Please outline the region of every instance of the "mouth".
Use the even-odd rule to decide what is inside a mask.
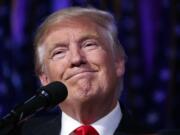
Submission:
[[[71,78],[78,77],[82,77],[86,76],[91,75],[96,72],[98,71],[90,70],[78,70],[80,71],[75,71],[68,75],[65,79],[66,80],[73,79]]]

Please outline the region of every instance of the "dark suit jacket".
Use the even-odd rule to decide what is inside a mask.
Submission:
[[[38,117],[33,118],[26,121],[19,126],[13,129],[15,130],[8,135],[59,135],[61,128],[61,113],[57,115],[49,115]],[[139,129],[138,124],[133,121],[131,115],[128,114],[130,113],[126,113],[123,111],[124,109],[121,111],[123,112],[123,116],[121,122],[120,122],[118,127],[115,132],[114,135],[125,135],[140,134],[141,131],[139,131],[140,127]]]

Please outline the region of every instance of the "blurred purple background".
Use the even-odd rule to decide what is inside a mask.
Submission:
[[[152,130],[157,130],[167,128],[180,128],[180,92],[178,89],[178,84],[180,84],[180,63],[180,51],[179,47],[180,39],[180,1],[168,0],[86,0],[12,0],[1,0],[0,3],[0,65],[0,117],[4,116],[7,113],[18,103],[23,101],[32,95],[39,86],[38,80],[34,72],[33,55],[33,37],[37,27],[44,19],[48,15],[52,12],[59,9],[72,6],[79,6],[84,7],[91,6],[111,12],[116,17],[118,24],[120,42],[123,44],[128,56],[128,61],[126,66],[126,70],[124,90],[121,101],[128,105],[129,107],[135,115],[137,120],[140,121],[142,128]]]

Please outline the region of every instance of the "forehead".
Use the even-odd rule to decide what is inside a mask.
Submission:
[[[104,28],[101,27],[93,21],[87,18],[88,17],[78,17],[80,18],[76,17],[78,18],[73,18],[61,21],[49,26],[43,36],[43,42],[47,42],[49,39],[50,41],[57,40],[63,40],[67,41],[67,38],[71,38],[73,34],[76,38],[83,36],[102,37],[103,37],[104,33],[105,34],[104,30],[105,32]]]

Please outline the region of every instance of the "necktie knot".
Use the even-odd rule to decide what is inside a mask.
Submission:
[[[84,126],[81,126],[74,130],[72,134],[70,135],[99,135],[97,131],[91,126],[87,125],[82,125]]]

